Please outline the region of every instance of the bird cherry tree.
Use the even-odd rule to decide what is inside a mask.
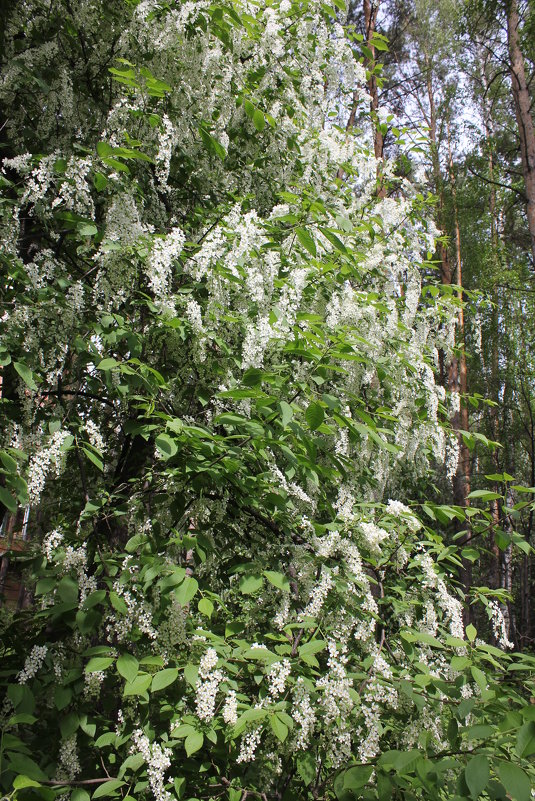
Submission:
[[[426,527],[412,499],[437,462],[455,473],[457,436],[445,424],[455,403],[434,380],[439,354],[454,346],[454,298],[420,278],[436,238],[423,189],[395,177],[395,165],[375,161],[365,73],[340,0],[192,2],[30,0],[4,12],[2,215],[2,501],[15,528],[23,517],[29,545],[19,558],[31,596],[26,607],[3,618],[1,784],[10,799],[136,799],[348,799],[501,798],[530,799],[535,734],[529,659],[489,645],[463,624],[462,599],[450,575],[459,559],[440,537],[440,519],[464,512],[427,509]],[[503,649],[508,647],[498,604],[485,600]],[[378,167],[394,189],[376,195]],[[351,111],[359,126],[345,129]]]

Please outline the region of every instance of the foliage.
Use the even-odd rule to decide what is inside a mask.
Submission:
[[[455,441],[444,422],[452,402],[434,380],[438,349],[450,349],[456,308],[450,292],[420,285],[420,268],[435,244],[425,196],[404,180],[396,196],[378,199],[370,128],[348,134],[342,124],[366,77],[339,23],[340,7],[314,2],[268,4],[81,3],[33,1],[16,8],[6,20],[2,93],[11,110],[4,132],[2,264],[6,275],[3,319],[3,503],[10,512],[27,505],[33,546],[20,558],[35,592],[33,606],[5,620],[2,662],[3,705],[0,777],[4,793],[19,799],[60,797],[185,798],[443,798],[529,798],[535,748],[531,657],[509,654],[480,640],[473,626],[463,628],[461,599],[448,577],[458,564],[456,549],[443,546],[438,523],[466,513],[452,506],[423,508],[433,527],[424,527],[409,495],[434,462],[455,459]],[[506,648],[499,606],[482,595]],[[469,524],[486,526],[485,514],[469,510]]]

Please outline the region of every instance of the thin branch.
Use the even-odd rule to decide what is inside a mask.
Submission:
[[[83,391],[65,390],[56,390],[58,391],[48,390],[40,393],[42,397],[55,396],[59,397],[66,396],[79,396],[98,401],[111,407],[115,410],[115,406],[113,401],[90,392]]]
[[[467,169],[471,174],[489,184],[499,186],[508,190],[514,192],[520,196],[523,199],[524,203],[527,199],[523,192],[510,185],[505,184],[488,178],[474,171],[471,167],[467,165]]]
[[[41,785],[49,786],[74,787],[94,785],[101,785],[117,777],[109,777],[107,778],[97,778],[82,780],[70,780],[66,781],[56,780],[39,780]]]

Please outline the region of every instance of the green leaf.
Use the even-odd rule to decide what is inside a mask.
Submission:
[[[266,121],[263,112],[257,108],[253,114],[253,123],[256,130],[260,132],[263,131],[266,125]]]
[[[535,753],[535,721],[528,721],[522,725],[518,732],[516,746],[516,752],[518,756],[527,758]]]
[[[226,157],[227,153],[222,144],[207,131],[204,127],[200,126],[198,129],[203,143],[208,151],[223,161]]]
[[[169,459],[177,453],[178,447],[175,440],[165,433],[161,433],[155,438],[155,443],[158,450],[165,460]]]
[[[26,713],[22,713],[13,716],[8,719],[8,726],[12,726],[20,724],[24,724],[31,725],[38,720],[35,716]]]
[[[109,745],[115,742],[117,735],[113,732],[105,732],[97,738],[94,744],[96,748],[101,748]]]
[[[13,474],[17,474],[17,464],[16,460],[9,455],[9,454],[4,451],[0,451],[0,460],[5,468],[8,472]]]
[[[174,590],[175,597],[181,606],[186,606],[194,597],[198,590],[198,581],[192,577],[186,576],[181,585]]]
[[[487,785],[490,777],[490,770],[488,758],[483,755],[478,755],[471,758],[467,763],[464,774],[466,783],[473,798],[477,799],[483,791]]]
[[[137,696],[146,697],[148,688],[151,684],[152,678],[150,674],[142,673],[137,675],[135,679],[131,682],[127,682],[124,687],[123,694],[125,697],[132,696]]]
[[[23,789],[27,787],[41,787],[42,785],[38,782],[24,775],[17,775],[13,781],[13,786],[14,790]]]
[[[135,773],[145,762],[143,755],[140,753],[134,753],[127,757],[123,763],[122,763],[118,772],[118,777],[121,778],[128,772]]]
[[[85,789],[81,788],[73,788],[70,795],[70,801],[89,801],[90,797],[89,793]]]
[[[499,493],[483,490],[475,490],[471,492],[467,497],[471,499],[479,499],[485,501],[494,500],[499,499],[504,497]]]
[[[281,742],[285,741],[288,735],[288,728],[286,724],[280,719],[276,713],[270,716],[270,725],[272,730],[275,735]]]
[[[309,786],[315,780],[317,771],[317,763],[313,754],[309,751],[306,752],[297,757],[297,771],[306,786]]]
[[[85,669],[86,673],[91,673],[104,671],[112,665],[115,660],[110,657],[95,657],[90,659]]]
[[[242,379],[242,383],[249,387],[256,387],[261,385],[263,379],[265,374],[261,369],[257,368],[250,368],[244,372]]]
[[[299,647],[299,653],[300,657],[314,655],[324,650],[327,644],[325,640],[312,640],[304,644]]]
[[[297,228],[295,232],[298,240],[303,247],[313,256],[316,257],[317,253],[316,245],[313,238],[307,230],[303,228]]]
[[[156,692],[157,691],[163,689],[176,681],[179,674],[178,668],[167,668],[156,673],[152,679],[152,691]]]
[[[38,391],[38,387],[35,381],[34,375],[30,368],[26,365],[22,363],[18,362],[14,362],[13,365],[16,371],[28,387],[34,391]]]
[[[66,715],[60,720],[60,728],[61,734],[64,739],[67,739],[73,735],[78,729],[80,725],[80,718],[75,712],[71,712]]]
[[[474,680],[475,680],[481,690],[485,691],[488,683],[487,678],[484,672],[479,668],[475,666],[471,666],[470,671]]]
[[[321,227],[319,229],[321,232],[336,249],[343,254],[347,254],[347,249],[343,243],[335,233],[329,230]]]
[[[311,402],[308,406],[305,412],[305,419],[310,429],[315,431],[321,425],[324,419],[324,409],[320,403],[316,402]]]
[[[289,581],[286,576],[279,572],[273,571],[264,571],[263,574],[273,586],[285,592],[290,592],[290,585]]]
[[[113,591],[110,591],[110,601],[112,606],[118,613],[122,615],[126,615],[128,608],[126,603],[123,598]]]
[[[128,166],[117,159],[108,157],[103,159],[103,163],[110,167],[114,170],[119,172],[123,172],[129,174],[130,171]]]
[[[18,505],[16,500],[6,488],[0,485],[0,501],[10,512],[14,513],[17,511]]]
[[[59,582],[57,588],[57,593],[63,602],[69,604],[75,604],[78,600],[78,593],[79,591],[78,584],[75,579],[70,576],[64,576]]]
[[[245,628],[245,624],[241,621],[230,621],[226,623],[225,630],[225,638],[233,637],[237,634],[243,632]]]
[[[60,686],[56,686],[54,693],[54,699],[56,708],[61,711],[67,707],[70,702],[72,698],[72,690],[70,687]]]
[[[499,777],[509,794],[516,801],[531,801],[531,782],[529,777],[524,770],[513,763],[499,761],[497,768]]]
[[[101,158],[109,157],[113,152],[113,147],[107,142],[102,141],[97,143],[96,147],[97,153]]]
[[[15,773],[20,774],[36,781],[45,781],[49,778],[47,776],[35,761],[28,756],[18,752],[11,751],[7,754],[9,761],[9,769]]]
[[[101,360],[99,364],[97,365],[97,369],[103,371],[108,371],[118,366],[119,363],[113,358],[106,358]]]
[[[195,731],[187,736],[184,742],[184,746],[188,757],[200,750],[203,744],[204,740],[204,736],[201,732]]]
[[[199,612],[209,618],[212,616],[214,609],[214,605],[210,599],[204,597],[199,600],[198,604],[198,608]]]
[[[470,642],[474,642],[477,635],[477,631],[473,625],[469,624],[466,628],[466,635],[468,639]]]
[[[371,41],[371,44],[378,50],[383,51],[387,51],[389,50],[388,43],[383,40],[379,38],[374,37]]]
[[[292,407],[286,401],[281,401],[279,405],[281,410],[281,421],[284,429],[292,419],[294,415]]]
[[[198,679],[198,667],[188,662],[184,668],[184,677],[186,681],[191,687],[195,687]]]
[[[93,793],[92,799],[96,799],[110,795],[114,795],[119,788],[125,785],[125,782],[116,778],[114,778],[102,783]]]
[[[89,737],[94,738],[96,731],[96,725],[93,721],[88,720],[86,715],[81,715],[79,724],[82,731],[86,733]]]
[[[81,224],[78,228],[78,233],[83,236],[88,236],[90,237],[98,234],[98,229],[94,224],[90,224],[84,223],[86,224]]]
[[[98,192],[103,191],[107,187],[108,181],[105,175],[99,172],[94,174],[93,182],[95,187]]]
[[[258,591],[262,587],[263,583],[263,579],[261,575],[257,574],[249,574],[241,577],[238,585],[239,589],[242,594],[252,594]]]
[[[116,664],[117,670],[122,677],[126,679],[127,682],[132,683],[138,674],[139,666],[138,660],[132,655],[128,653],[120,654]]]
[[[92,451],[89,448],[81,447],[81,449],[85,454],[90,461],[103,473],[104,468],[104,464],[101,458],[100,458]]]
[[[344,772],[343,785],[344,789],[349,790],[359,790],[367,784],[372,774],[374,769],[372,765],[356,766],[350,768]]]

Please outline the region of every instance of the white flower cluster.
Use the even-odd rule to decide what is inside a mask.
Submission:
[[[62,566],[62,571],[64,574],[74,570],[77,576],[79,591],[79,602],[81,606],[89,594],[97,589],[97,580],[95,576],[88,575],[87,570],[87,560],[86,545],[85,543],[78,547],[68,546],[65,550],[65,554]]]
[[[316,682],[316,689],[321,692],[320,707],[323,711],[323,721],[326,728],[332,727],[336,723],[336,728],[333,732],[334,736],[329,744],[329,754],[335,765],[339,766],[349,755],[351,747],[350,721],[349,715],[355,704],[350,693],[352,682],[347,675],[346,666],[348,659],[346,645],[342,643],[338,646],[334,640],[328,639],[328,672]]]
[[[69,161],[59,188],[58,193],[52,202],[51,208],[60,208],[72,210],[76,213],[89,218],[94,218],[94,206],[88,181],[89,174],[93,168],[92,158],[86,158],[72,157]]]
[[[283,659],[285,660],[272,663],[267,672],[269,689],[268,690],[271,700],[275,701],[278,697],[284,693],[286,682],[291,672],[291,665],[289,659]]]
[[[186,305],[186,315],[196,339],[195,355],[197,360],[202,363],[206,358],[206,343],[207,339],[202,317],[202,311],[198,302],[194,298],[189,298]]]
[[[373,522],[361,522],[359,526],[365,537],[367,544],[371,551],[376,553],[380,551],[380,544],[389,537],[389,532],[384,529]]]
[[[238,719],[237,702],[236,692],[234,690],[230,690],[226,696],[224,705],[222,711],[222,715],[224,722],[231,726],[235,725]]]
[[[453,480],[457,472],[460,454],[460,447],[458,438],[456,434],[452,433],[447,439],[446,452],[446,475],[449,480]]]
[[[106,452],[106,447],[104,439],[101,432],[96,424],[91,419],[85,420],[84,427],[90,443],[94,448],[102,454]]]
[[[302,677],[298,677],[293,692],[293,703],[291,716],[299,728],[296,735],[295,746],[296,750],[304,750],[308,747],[312,740],[316,718],[316,713],[313,705],[311,701],[311,697]]]
[[[415,561],[421,566],[423,577],[423,587],[436,590],[436,599],[438,604],[443,611],[449,623],[450,631],[453,636],[464,639],[463,607],[461,602],[450,594],[443,579],[438,576],[431,558],[427,553],[416,557]]]
[[[293,497],[301,501],[309,506],[314,504],[313,499],[295,482],[288,482],[285,476],[275,463],[270,465],[270,472],[278,485],[286,492]]]
[[[166,619],[160,622],[158,628],[158,643],[162,656],[171,655],[178,644],[186,642],[187,636],[186,624],[188,615],[188,610],[180,605],[174,594],[171,594],[169,606],[167,608]]]
[[[52,562],[54,558],[55,552],[63,542],[64,536],[60,529],[55,529],[47,535],[42,542],[42,551],[48,562]]]
[[[285,626],[288,621],[290,614],[290,599],[288,594],[285,594],[273,619],[274,620],[274,624],[278,630],[282,630]]]
[[[411,531],[416,532],[421,528],[421,522],[415,517],[410,508],[401,502],[396,500],[389,499],[385,511],[386,513],[404,520],[408,525]]]
[[[84,678],[84,686],[83,695],[86,700],[98,700],[106,674],[102,671],[97,671],[90,673],[85,673]]]
[[[165,789],[165,771],[170,767],[172,753],[171,749],[163,747],[157,742],[151,742],[145,733],[140,729],[135,729],[132,735],[133,745],[142,756],[147,766],[147,772],[151,790],[156,801],[171,801],[175,797]]]
[[[355,519],[354,509],[356,502],[353,490],[348,484],[342,483],[339,488],[337,499],[334,506],[337,513],[338,518],[344,523],[345,527],[349,527]]]
[[[59,751],[59,755],[57,775],[57,779],[66,779],[70,781],[74,780],[81,770],[78,754],[76,732],[67,739],[62,741]]]
[[[246,763],[254,761],[257,749],[261,739],[262,729],[261,725],[257,725],[246,731],[241,740],[240,745],[240,751],[236,761],[238,764],[242,763]]]
[[[217,653],[214,648],[209,648],[203,655],[201,658],[199,668],[199,676],[204,679],[208,677],[211,672],[216,666],[218,661],[218,657]]]
[[[500,647],[506,650],[514,648],[514,643],[509,640],[508,629],[504,615],[496,599],[489,602],[489,609],[491,613],[491,619],[494,636]]]
[[[308,603],[302,613],[300,613],[299,618],[301,620],[307,617],[318,617],[323,607],[329,592],[333,586],[332,574],[323,568],[319,581],[311,590]]]
[[[123,642],[129,639],[132,629],[136,627],[153,641],[157,640],[158,632],[153,625],[153,610],[145,597],[139,598],[136,589],[135,579],[137,571],[133,564],[132,556],[128,556],[123,561],[121,567],[121,573],[128,572],[131,580],[129,584],[125,584],[119,579],[113,582],[113,591],[125,601],[127,608],[126,614],[110,613],[107,620],[107,627],[108,636],[116,637],[119,642]]]
[[[35,676],[41,667],[48,651],[47,645],[39,646],[35,645],[26,659],[24,667],[17,676],[17,680],[19,684],[26,684],[28,680],[29,680]]]
[[[221,670],[215,669],[218,659],[217,653],[214,648],[209,648],[205,653],[201,659],[199,669],[199,678],[196,684],[196,713],[200,720],[209,721],[214,717],[217,692],[220,684],[224,681],[225,677]]]
[[[177,132],[173,124],[166,113],[162,118],[162,127],[159,133],[159,144],[156,162],[156,172],[158,179],[163,186],[166,186],[169,175],[172,154],[177,142]]]
[[[43,490],[48,473],[49,474],[51,465],[54,465],[56,477],[60,475],[64,462],[64,455],[61,450],[65,441],[69,436],[69,432],[65,430],[57,430],[52,436],[47,446],[41,449],[31,458],[28,473],[28,492],[30,503],[35,505],[39,503],[40,497]]]
[[[152,250],[147,260],[147,277],[149,281],[149,286],[157,300],[165,300],[169,292],[172,266],[173,262],[177,260],[181,253],[185,242],[185,237],[182,231],[178,227],[174,227],[167,236],[154,238]]]
[[[398,693],[389,683],[392,679],[392,670],[380,652],[376,652],[365,691],[362,695],[361,709],[364,719],[364,724],[359,731],[360,739],[358,757],[360,761],[367,762],[377,756],[380,749],[379,743],[382,730],[381,721],[386,705],[397,709],[398,701]]]

